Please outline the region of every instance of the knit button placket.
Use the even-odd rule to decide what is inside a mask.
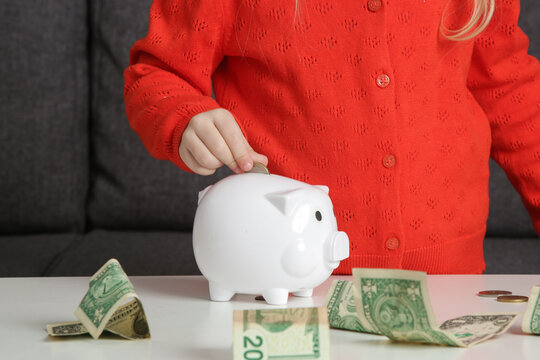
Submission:
[[[381,88],[386,88],[390,83],[390,77],[386,74],[381,74],[377,77],[376,82],[377,86],[378,86]]]
[[[384,167],[389,168],[391,168],[395,166],[396,160],[394,155],[389,154],[384,157],[382,162]]]
[[[367,4],[368,9],[372,12],[376,12],[377,11],[381,8],[382,4],[382,1],[380,0],[369,0]]]
[[[400,245],[399,240],[395,237],[391,237],[386,240],[385,247],[389,250],[394,250],[398,249],[399,245]]]

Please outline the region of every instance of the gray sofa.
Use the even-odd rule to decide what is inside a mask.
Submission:
[[[151,158],[134,132],[130,130],[124,111],[122,72],[127,65],[129,49],[135,40],[145,35],[150,0],[62,0],[48,1],[27,0],[23,1],[2,1],[0,8],[0,54],[0,241],[0,276],[41,276],[90,275],[110,257],[118,258],[128,273],[134,275],[157,274],[198,274],[191,246],[191,230],[198,191],[228,174],[229,170],[221,170],[213,177],[202,177],[182,172],[170,163]],[[491,202],[485,250],[488,273],[540,273],[540,242],[519,197],[497,165],[492,163]],[[521,26],[531,38],[531,53],[540,56],[540,4],[535,0],[523,0]]]

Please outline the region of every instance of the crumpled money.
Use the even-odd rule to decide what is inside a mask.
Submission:
[[[50,336],[68,336],[89,333],[96,340],[104,330],[111,332],[127,339],[146,339],[151,337],[148,324],[142,304],[129,279],[119,263],[116,259],[111,259],[106,263],[90,279],[89,289],[83,298],[75,313],[79,321],[64,322],[46,325],[46,330]]]

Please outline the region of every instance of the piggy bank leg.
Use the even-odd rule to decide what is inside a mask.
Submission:
[[[268,304],[273,305],[286,305],[287,303],[289,293],[288,289],[278,288],[273,288],[275,289],[270,289],[263,292],[262,295]]]
[[[312,297],[313,291],[313,289],[304,289],[306,290],[301,290],[294,292],[293,293],[294,296],[301,297]]]
[[[209,282],[209,287],[210,299],[213,301],[230,301],[230,300],[235,294],[235,293],[229,290],[223,288],[213,282]]]

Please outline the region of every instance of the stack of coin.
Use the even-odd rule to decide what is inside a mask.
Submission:
[[[498,302],[515,303],[525,302],[529,301],[527,296],[512,295],[512,291],[500,290],[486,290],[480,291],[477,295],[481,297],[495,297]]]

